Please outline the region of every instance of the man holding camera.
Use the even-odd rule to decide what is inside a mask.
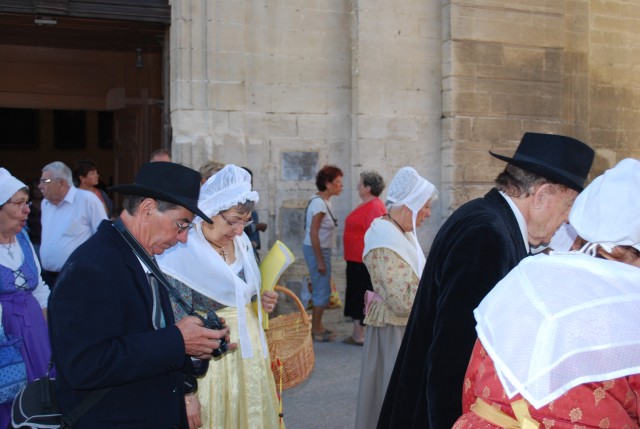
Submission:
[[[186,167],[172,163],[147,163],[141,167],[133,184],[116,186],[111,189],[125,194],[124,210],[114,224],[104,220],[95,235],[73,253],[61,271],[55,292],[50,296],[49,319],[53,358],[57,370],[56,389],[62,414],[67,415],[81,403],[85,409],[73,429],[129,427],[140,429],[176,428],[182,429],[199,427],[200,422],[187,420],[184,395],[196,388],[190,356],[209,360],[213,352],[228,335],[228,329],[214,330],[203,327],[203,321],[193,316],[185,317],[175,324],[167,289],[151,273],[156,262],[152,258],[180,242],[187,242],[187,233],[195,214],[211,222],[197,207],[201,175]]]

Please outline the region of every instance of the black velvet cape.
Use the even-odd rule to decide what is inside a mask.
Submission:
[[[377,427],[381,429],[413,428],[450,429],[462,412],[461,401],[464,377],[476,338],[474,310],[485,296],[528,253],[515,216],[507,202],[495,188],[483,197],[469,202],[455,211],[438,232],[429,254],[384,401]]]

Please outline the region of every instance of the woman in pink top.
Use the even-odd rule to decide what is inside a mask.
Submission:
[[[352,335],[344,340],[343,343],[362,346],[364,342],[364,331],[362,321],[364,317],[363,311],[364,307],[364,295],[367,290],[372,290],[371,280],[362,258],[364,246],[364,235],[374,219],[386,214],[386,209],[383,202],[378,198],[384,189],[385,185],[383,178],[377,173],[373,171],[365,171],[360,174],[360,180],[357,187],[358,193],[362,201],[345,219],[345,224],[343,241],[344,245],[344,258],[347,264],[346,271],[347,284],[344,311],[344,315],[353,319],[354,326]]]

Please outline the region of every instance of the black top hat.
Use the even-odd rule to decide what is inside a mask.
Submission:
[[[552,181],[566,186],[580,192],[582,190],[594,158],[594,150],[580,141],[573,138],[559,135],[526,132],[523,137],[512,159],[511,158],[490,152],[491,155],[508,163],[546,178]]]
[[[133,184],[116,185],[108,188],[113,191],[125,194],[147,197],[173,203],[183,207],[196,214],[208,223],[214,223],[197,206],[201,183],[201,175],[196,171],[176,163],[168,162],[149,162],[142,165],[136,174]]]

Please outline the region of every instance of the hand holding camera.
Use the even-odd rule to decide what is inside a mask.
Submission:
[[[222,330],[226,328],[222,320],[219,318],[214,310],[210,310],[207,314],[206,319],[202,319],[204,323],[204,327],[215,330]],[[219,338],[219,347],[213,350],[212,355],[216,357],[220,356],[229,350],[229,345],[225,336],[221,338]]]
[[[184,341],[186,354],[201,359],[210,359],[215,353],[219,353],[214,356],[218,356],[228,350],[236,348],[238,344],[229,344],[229,330],[224,324],[224,319],[214,317],[205,319],[199,316],[187,316],[176,323],[176,327],[180,330]],[[204,323],[210,323],[208,328]],[[216,319],[218,324],[214,323]],[[215,329],[219,327],[222,329]],[[211,322],[206,321],[211,320]]]

